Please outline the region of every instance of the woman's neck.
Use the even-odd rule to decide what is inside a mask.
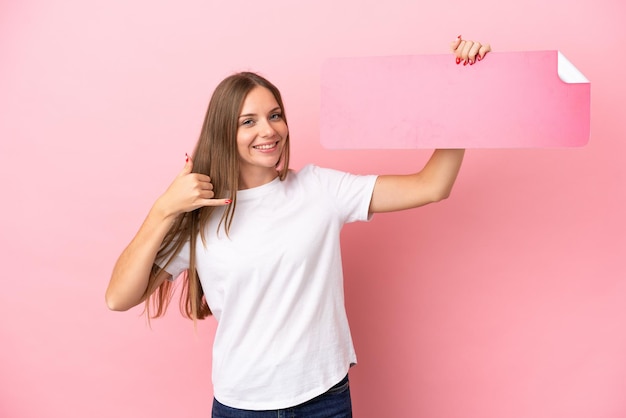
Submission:
[[[249,189],[261,186],[270,182],[274,180],[280,174],[274,169],[269,169],[265,170],[255,170],[251,173],[249,170],[245,173],[240,173],[238,189],[241,190]]]

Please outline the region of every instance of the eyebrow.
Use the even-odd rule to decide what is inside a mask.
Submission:
[[[247,114],[243,114],[239,116],[239,118],[255,116],[258,114],[253,113],[249,113]],[[281,111],[283,110],[279,107],[281,106],[277,106],[269,111],[268,113],[272,113],[276,111]]]

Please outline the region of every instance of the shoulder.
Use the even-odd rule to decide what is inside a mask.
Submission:
[[[302,177],[314,175],[322,168],[314,164],[307,164],[298,170],[290,169],[289,171],[289,175],[291,176]]]
[[[317,187],[330,194],[344,193],[350,190],[357,190],[365,189],[366,193],[370,193],[377,176],[373,175],[359,175],[335,169],[322,167],[312,164],[304,166],[301,170],[290,173],[291,178],[289,182],[307,187]]]
[[[317,194],[316,190],[322,194],[328,194],[329,189],[336,189],[341,182],[343,177],[349,174],[337,170],[326,168],[313,164],[308,164],[297,170],[290,169],[288,175],[283,183],[283,187],[287,190],[305,190],[309,193]]]
[[[289,175],[290,176],[303,179],[312,178],[322,179],[327,178],[333,178],[352,175],[349,173],[334,169],[323,167],[313,164],[307,164],[299,170],[290,170]]]

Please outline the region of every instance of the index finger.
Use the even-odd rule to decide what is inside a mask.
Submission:
[[[232,199],[203,199],[201,203],[202,203],[203,206],[224,206],[228,205],[232,203]]]

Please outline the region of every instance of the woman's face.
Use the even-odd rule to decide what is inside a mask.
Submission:
[[[240,159],[240,178],[244,180],[250,175],[255,176],[270,176],[272,180],[276,175],[276,166],[282,153],[288,133],[288,128],[282,116],[282,111],[271,91],[264,87],[258,86],[249,92],[244,101],[238,121],[237,140],[237,146]]]

